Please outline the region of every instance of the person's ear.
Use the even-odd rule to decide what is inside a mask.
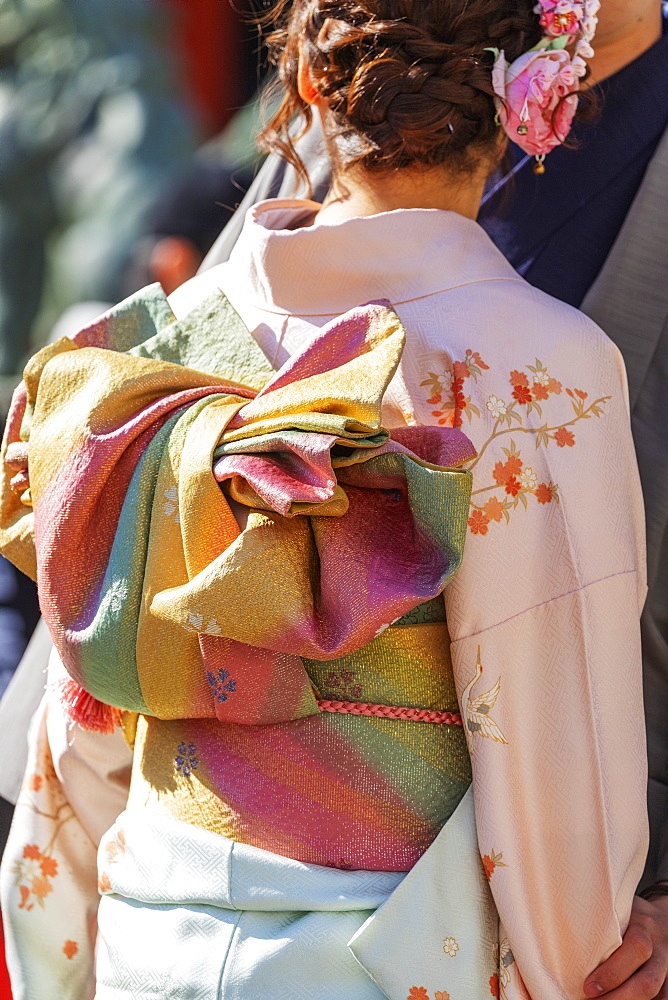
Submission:
[[[305,58],[302,50],[300,49],[298,66],[297,83],[298,91],[301,98],[305,103],[313,106],[318,104],[320,100],[320,96],[312,78],[310,68]]]

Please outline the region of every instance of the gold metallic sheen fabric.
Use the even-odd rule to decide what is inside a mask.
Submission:
[[[355,869],[406,871],[414,865],[452,813],[471,781],[470,762],[462,727],[324,713],[318,716],[264,726],[239,725],[211,720],[165,721],[142,716],[138,717],[130,808],[139,807],[171,816],[238,841],[308,863]],[[391,627],[359,651],[331,662],[304,660],[304,666],[320,697],[458,712],[445,621]],[[427,606],[426,618],[439,614]]]

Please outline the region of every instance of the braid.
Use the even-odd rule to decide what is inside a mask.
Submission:
[[[416,165],[431,166],[446,164],[455,172],[468,172],[483,154],[492,155],[498,145],[491,71],[494,57],[486,49],[503,49],[511,60],[541,39],[541,30],[530,0],[422,0],[281,0],[274,9],[276,28],[267,42],[285,92],[284,101],[259,138],[264,150],[277,149],[305,176],[305,172],[295,152],[289,129],[296,113],[303,115],[304,131],[311,123],[311,109],[298,96],[297,77],[300,49],[308,63],[313,83],[329,107],[333,139],[355,140],[338,145],[339,153],[345,149],[345,163],[359,163],[369,170],[388,171]]]

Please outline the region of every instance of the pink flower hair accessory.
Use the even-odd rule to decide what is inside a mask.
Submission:
[[[492,79],[495,94],[498,120],[508,136],[527,153],[536,157],[535,173],[544,173],[544,156],[568,137],[578,104],[580,81],[586,72],[586,62],[594,53],[591,43],[595,33],[600,0],[539,0],[534,10],[539,16],[544,35],[539,43],[509,64],[503,51],[491,49],[495,57]]]
[[[540,14],[540,24],[547,36],[555,37],[566,34],[573,36],[577,34],[580,29],[580,24],[584,15],[584,4],[583,0],[572,2],[568,0],[540,0],[533,12]]]

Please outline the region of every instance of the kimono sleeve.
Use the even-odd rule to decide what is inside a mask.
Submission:
[[[502,385],[481,387],[478,408],[492,414],[487,431],[475,441],[480,456],[475,464],[471,518],[462,569],[445,593],[455,673],[473,766],[476,821],[480,854],[502,924],[498,992],[504,999],[581,1000],[585,977],[620,945],[647,850],[645,737],[641,687],[640,614],[645,594],[642,503],[618,354],[606,338],[594,336],[587,360],[578,370],[578,390],[551,379],[560,389],[536,412],[529,412],[530,381],[515,393],[517,420],[503,421]]]
[[[130,754],[119,731],[111,736],[91,733],[69,726],[55,696],[46,693],[30,727],[28,765],[2,864],[1,895],[8,964],[14,1000],[30,1000],[34,997],[58,996],[62,1000],[87,1000],[94,995],[94,950],[99,896],[97,886],[97,848],[100,838],[126,804]],[[62,669],[53,656],[49,674]]]

